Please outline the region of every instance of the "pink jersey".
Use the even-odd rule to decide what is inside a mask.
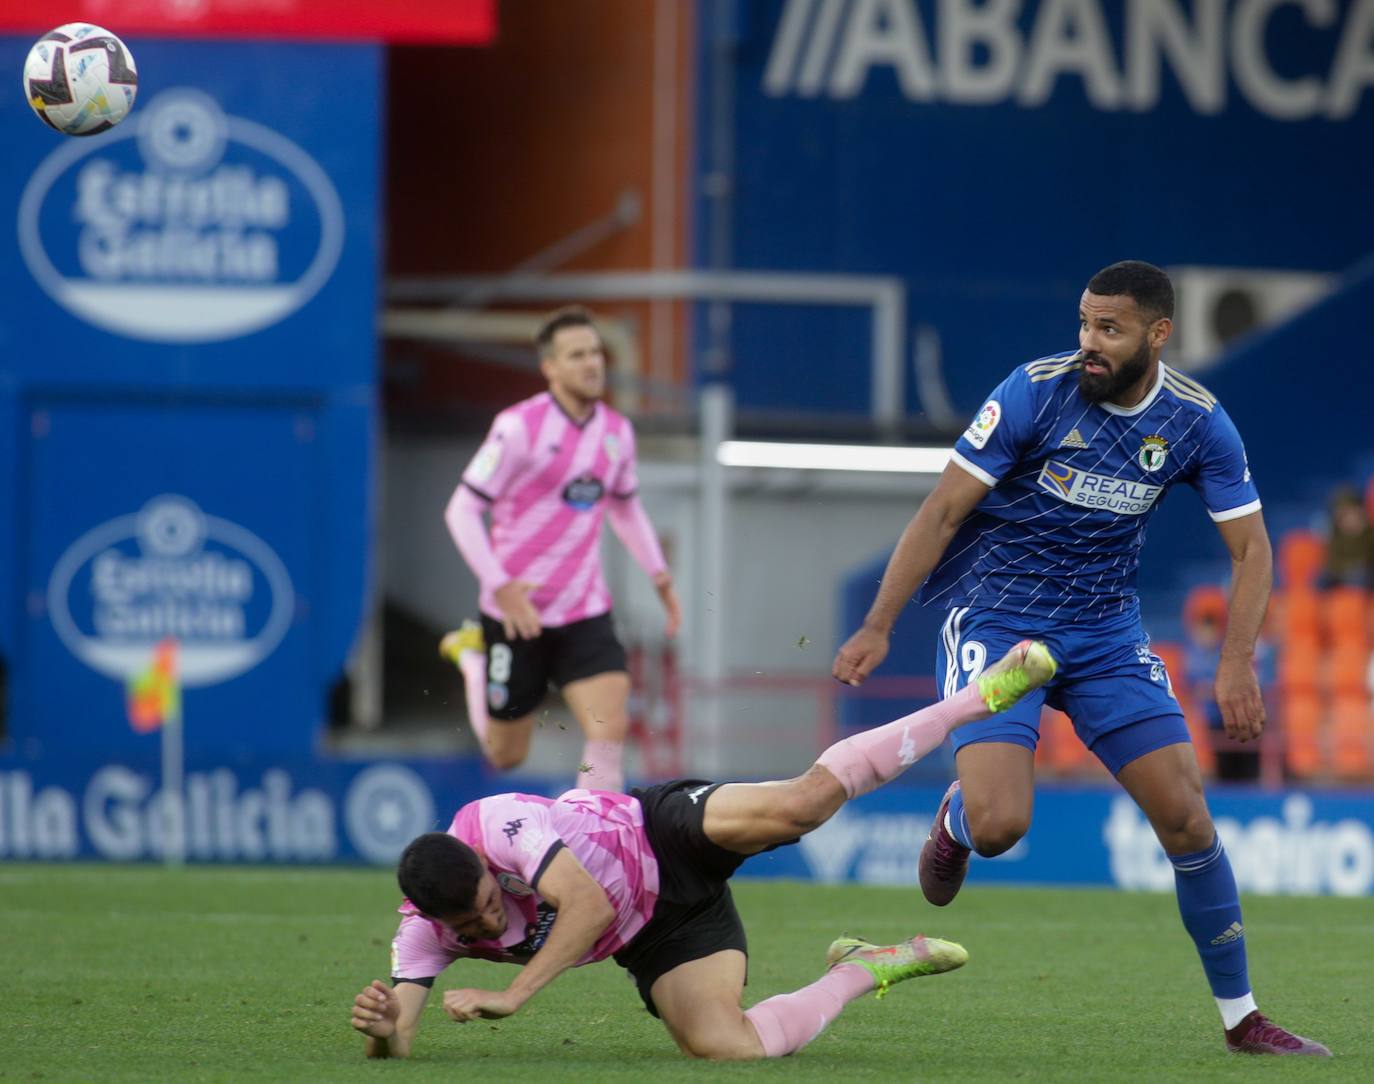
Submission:
[[[480,852],[500,887],[508,921],[506,932],[497,940],[473,940],[459,936],[447,926],[420,915],[407,899],[399,909],[404,916],[392,945],[392,978],[431,978],[462,957],[522,963],[541,947],[558,915],[532,887],[558,852],[565,846],[606,893],[615,911],[615,920],[577,966],[606,959],[632,939],[648,922],[660,889],[658,864],[645,834],[642,808],[636,798],[623,794],[579,789],[566,792],[555,799],[511,792],[468,803],[457,812],[447,832]]]
[[[555,627],[607,613],[612,605],[600,562],[600,537],[607,499],[633,499],[637,490],[634,429],[628,419],[603,403],[596,403],[588,420],[579,424],[571,419],[548,391],[504,409],[494,420],[487,438],[461,477],[465,487],[491,503],[491,548],[508,577],[536,584],[529,597],[545,626]],[[483,582],[479,605],[484,614],[499,619],[502,613],[493,596],[497,583]]]

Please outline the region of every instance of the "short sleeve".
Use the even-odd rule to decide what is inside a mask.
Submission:
[[[564,845],[555,828],[549,805],[529,796],[510,794],[482,800],[479,804],[483,851],[491,865],[514,872],[525,884],[534,887],[550,861]]]
[[[463,473],[462,481],[471,490],[488,501],[496,500],[503,495],[528,453],[528,439],[525,425],[518,415],[510,411],[504,411],[495,418],[486,438]]]
[[[1201,497],[1212,519],[1218,522],[1239,518],[1257,511],[1262,507],[1259,495],[1252,478],[1242,440],[1233,422],[1219,405],[1213,409],[1201,448],[1198,466],[1190,481]]]
[[[627,499],[636,495],[639,488],[637,472],[637,440],[632,426],[627,420],[620,437],[607,439],[616,441],[615,452],[618,462],[613,464],[614,474],[610,482],[609,491],[613,498]]]
[[[392,943],[391,964],[391,979],[430,980],[442,973],[461,954],[443,947],[431,921],[417,914],[408,914],[403,917]]]
[[[1015,465],[1033,445],[1037,408],[1029,376],[1019,367],[995,389],[954,446],[953,461],[988,486],[995,486]]]

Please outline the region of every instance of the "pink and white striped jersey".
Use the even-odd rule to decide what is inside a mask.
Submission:
[[[486,439],[463,474],[461,483],[491,505],[491,551],[508,577],[536,584],[529,597],[544,626],[557,627],[609,612],[612,602],[600,562],[600,538],[607,500],[633,501],[638,487],[634,430],[628,418],[603,403],[597,403],[588,419],[579,424],[564,411],[550,392],[544,392],[507,408],[496,416]],[[479,606],[489,617],[501,617],[493,592],[501,584],[483,581]],[[648,542],[650,574],[664,567],[655,538]]]
[[[659,894],[658,863],[645,834],[642,807],[637,799],[625,794],[577,789],[553,799],[521,793],[503,794],[468,803],[457,812],[447,832],[478,851],[499,884],[508,921],[506,932],[497,940],[475,940],[462,937],[446,926],[421,915],[407,899],[399,909],[403,917],[392,945],[392,978],[422,979],[435,977],[457,958],[470,958],[523,963],[541,947],[558,915],[532,887],[558,852],[565,846],[606,893],[615,911],[615,920],[577,966],[606,959],[630,941],[647,923]]]

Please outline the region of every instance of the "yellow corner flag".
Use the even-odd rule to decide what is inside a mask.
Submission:
[[[149,667],[128,681],[126,688],[128,717],[132,728],[139,733],[147,733],[158,729],[170,720],[179,718],[181,710],[181,694],[177,664],[177,640],[168,638],[157,644]]]

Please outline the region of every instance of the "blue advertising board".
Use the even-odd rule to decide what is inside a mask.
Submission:
[[[339,680],[360,624],[369,573],[377,342],[381,49],[371,46],[129,40],[142,77],[136,109],[115,129],[84,139],[62,138],[36,120],[18,95],[0,97],[0,129],[7,149],[0,200],[16,230],[17,257],[0,268],[0,412],[8,438],[0,465],[0,566],[10,570],[0,598],[0,646],[9,674],[8,711],[0,764],[39,763],[63,751],[94,757],[134,757],[144,741],[125,722],[125,683],[147,667],[157,642],[178,641],[189,763],[208,756],[238,764],[308,753],[318,744],[329,688]],[[3,49],[21,56],[28,43],[7,39]]]
[[[480,796],[514,789],[553,796],[564,790],[564,781],[501,778],[475,761],[266,760],[249,769],[202,757],[189,761],[184,792],[186,857],[196,862],[333,863],[392,864],[409,841],[422,832],[446,829],[458,807]],[[156,737],[142,737],[142,760],[54,756],[19,767],[0,766],[0,859],[151,861],[164,857],[165,802],[152,755]],[[1247,790],[1229,787],[1211,792],[1208,799],[1243,893],[1361,895],[1374,894],[1374,797],[1364,793]],[[969,882],[1113,886],[1125,889],[1172,890],[1174,872],[1143,815],[1118,788],[1045,787],[1038,790],[1033,828],[1010,852],[993,860],[974,859]],[[820,829],[793,845],[748,859],[739,876],[915,887],[919,852],[944,788],[896,785],[850,802]]]
[[[700,113],[717,124],[699,146],[696,260],[703,267],[897,274],[907,284],[909,320],[938,334],[945,381],[955,406],[968,416],[1012,366],[1076,344],[1076,300],[1091,273],[1115,260],[1134,256],[1162,264],[1338,271],[1374,248],[1374,204],[1366,191],[1374,156],[1374,14],[1368,3],[1236,0],[738,0],[700,6]],[[863,330],[856,315],[737,307],[728,338],[740,408],[859,412],[867,401]],[[924,407],[912,388],[906,406],[913,415]],[[784,358],[789,380],[776,378]]]

